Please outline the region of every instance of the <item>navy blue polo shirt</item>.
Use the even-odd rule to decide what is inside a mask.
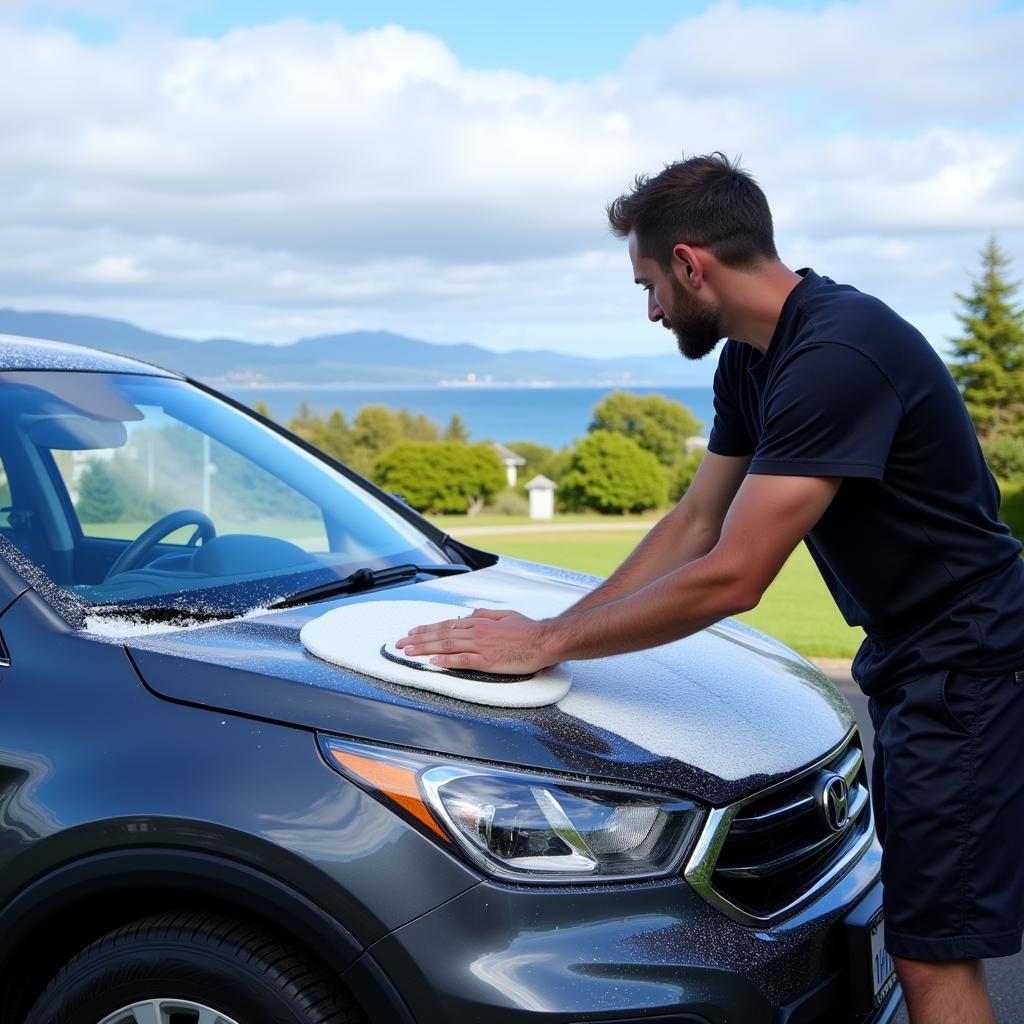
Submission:
[[[749,473],[843,477],[837,495],[804,540],[845,620],[868,634],[854,661],[854,675],[866,693],[878,693],[927,671],[945,667],[978,674],[1024,668],[1024,561],[1019,557],[1021,546],[997,516],[1000,497],[959,390],[938,354],[920,333],[879,300],[806,270],[786,301],[766,353],[731,338],[723,348],[715,378],[715,418],[707,449],[726,456],[752,455]]]

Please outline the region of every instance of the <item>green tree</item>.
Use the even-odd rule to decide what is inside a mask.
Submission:
[[[410,440],[423,441],[436,441],[439,437],[438,426],[423,413],[413,414],[402,407],[397,414],[402,437]]]
[[[702,425],[684,405],[656,394],[642,396],[618,390],[607,395],[593,410],[593,418],[588,428],[591,433],[602,430],[624,435],[632,439],[644,450],[653,454],[664,467],[672,467],[685,452],[686,438],[699,434]]]
[[[118,491],[116,478],[101,460],[94,460],[90,462],[78,481],[78,500],[76,504],[76,510],[79,520],[84,523],[100,523],[115,522],[120,519],[123,509],[123,501]]]
[[[350,429],[341,410],[335,408],[324,421],[318,421],[312,442],[331,455],[343,461],[348,460],[352,447],[352,439]]]
[[[444,433],[444,440],[451,442],[468,443],[470,439],[470,435],[469,431],[461,417],[458,413],[453,413]]]
[[[530,441],[516,441],[508,443],[507,447],[526,460],[526,464],[518,469],[516,490],[525,494],[525,485],[537,474],[544,475],[557,484],[568,470],[571,459],[571,450],[564,446],[557,450],[545,445]]]
[[[330,455],[343,461],[348,461],[353,446],[350,429],[341,410],[334,410],[325,418],[317,414],[312,414],[304,401],[300,406],[299,413],[288,422],[288,429]]]
[[[630,437],[604,430],[599,430],[591,433],[579,443],[572,453],[570,469],[561,482],[556,496],[568,510],[593,509],[605,513],[637,512],[663,505],[667,498],[668,484],[665,472],[654,455],[644,450]]]
[[[672,501],[676,502],[680,500],[689,488],[704,456],[706,449],[702,448],[697,449],[682,456],[673,468],[669,479],[669,496]]]
[[[288,429],[302,437],[308,439],[306,433],[319,417],[313,413],[307,401],[302,399],[295,416],[291,418],[288,424]]]
[[[366,405],[359,410],[354,419],[350,435],[351,445],[347,461],[356,471],[368,476],[372,475],[374,462],[380,455],[402,439],[402,425],[398,415],[389,408],[382,405]]]
[[[487,500],[505,487],[505,472],[494,448],[486,444],[468,444],[447,441],[425,442],[402,440],[377,458],[373,467],[374,478],[383,488],[402,494],[412,507],[423,512],[476,514]]]
[[[1006,274],[1012,259],[1001,250],[994,235],[980,252],[982,269],[969,295],[955,294],[966,310],[956,315],[963,327],[963,335],[952,339],[953,355],[949,368],[961,391],[980,438],[984,441],[1002,433],[1017,434],[1024,432],[1024,312],[1012,301],[1019,283],[1008,280]]]
[[[352,468],[366,476],[371,475],[376,458],[403,438],[426,442],[437,440],[439,433],[437,425],[423,414],[413,414],[403,408],[396,412],[384,405],[369,405],[361,407],[350,427],[341,410],[335,409],[326,417],[316,413],[303,400],[296,414],[287,424],[290,430],[327,453],[349,464]]]
[[[270,419],[273,418],[268,405],[265,401],[259,400],[253,404],[252,408],[258,413],[266,418]]]
[[[378,454],[395,444],[402,436],[402,424],[397,414],[384,405],[366,405],[361,408],[353,421],[352,438],[354,447]]]

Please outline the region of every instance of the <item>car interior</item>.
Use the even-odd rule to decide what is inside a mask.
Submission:
[[[187,382],[162,376],[42,370],[0,372],[0,535],[47,574],[51,580],[89,605],[168,600],[197,605],[227,591],[252,591],[253,600],[350,573],[359,568],[375,569],[401,563],[445,564],[449,560],[426,536],[352,480],[244,412]]]

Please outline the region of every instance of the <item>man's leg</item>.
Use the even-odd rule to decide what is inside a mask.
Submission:
[[[1020,855],[1019,822],[1024,819],[1024,759],[1019,755],[1024,728],[1024,685],[1015,683],[1013,672],[974,677],[958,672],[933,671],[916,678],[872,701],[877,741],[874,787],[882,834],[886,946],[894,958],[914,1024],[992,1024],[993,1014],[986,990],[982,962],[985,958],[1012,955],[1020,949],[1024,918],[1024,860]]]
[[[904,992],[912,1024],[994,1024],[994,1015],[985,982],[983,960],[931,962],[894,957],[895,966]]]

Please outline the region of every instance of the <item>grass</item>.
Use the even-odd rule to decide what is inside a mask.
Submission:
[[[799,545],[756,609],[737,617],[777,638],[807,657],[852,658],[863,636],[861,629],[846,626],[805,547]],[[643,536],[642,532],[602,532],[597,530],[559,533],[547,532],[540,526],[534,526],[529,532],[472,536],[471,544],[501,554],[545,563],[606,577],[619,565]],[[470,525],[464,517],[461,524]]]
[[[805,546],[800,544],[755,609],[738,617],[743,621],[776,637],[806,657],[831,657],[852,658],[864,637],[863,629],[848,626],[837,608]]]
[[[446,530],[470,528],[476,529],[489,527],[528,526],[538,529],[543,529],[543,525],[526,515],[506,515],[485,512],[473,517],[464,514],[456,515],[428,515],[431,522]],[[663,515],[663,510],[635,515],[611,516],[595,513],[558,513],[555,522],[560,525],[585,524],[594,524],[653,523]]]
[[[467,543],[496,553],[557,566],[604,577],[611,574],[643,536],[642,531],[616,532],[587,531],[545,532],[542,527],[534,527],[528,532],[513,534],[478,535],[467,538]]]

